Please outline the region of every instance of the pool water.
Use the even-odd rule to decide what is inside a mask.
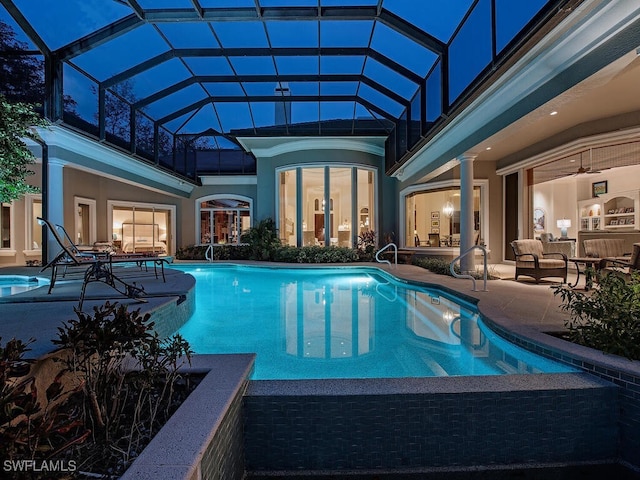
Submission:
[[[8,275],[2,275],[0,278],[0,297],[4,297],[28,291],[48,284],[49,282],[35,277]]]
[[[566,366],[544,358],[511,344],[495,334],[481,321],[474,305],[450,297],[437,290],[424,288],[402,282],[378,269],[353,267],[300,269],[226,265],[174,266],[196,277],[196,310],[193,316],[178,332],[189,341],[195,353],[258,353],[253,379],[385,378],[546,373],[576,371]]]

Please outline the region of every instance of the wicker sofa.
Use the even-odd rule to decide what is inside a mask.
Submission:
[[[524,239],[520,240],[515,240],[511,243],[516,259],[516,264],[515,281],[520,275],[524,275],[532,277],[539,283],[540,279],[550,277],[561,277],[566,284],[567,279],[567,256],[562,253],[544,253],[543,244],[540,240],[534,239]]]
[[[622,239],[611,239],[599,238],[597,239],[587,239],[583,241],[583,245],[585,257],[591,257],[603,259],[600,263],[599,268],[604,268],[606,265],[606,259],[613,260],[628,261],[631,254],[631,252],[625,252],[625,241]]]

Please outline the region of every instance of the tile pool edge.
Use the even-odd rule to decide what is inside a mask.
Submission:
[[[618,422],[617,387],[585,373],[547,374],[357,380],[283,381],[251,380],[245,396],[245,454],[247,471],[258,475],[273,471],[332,471],[335,475],[347,470],[388,470],[478,467],[483,465],[504,466],[519,464],[544,465],[559,463],[567,465],[583,462],[616,462],[618,453]]]

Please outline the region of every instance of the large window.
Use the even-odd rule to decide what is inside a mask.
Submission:
[[[251,227],[251,200],[247,198],[238,196],[211,196],[203,199],[199,199],[199,232],[200,244],[239,244],[243,233]]]
[[[284,171],[279,174],[280,180],[280,201],[281,207],[279,211],[279,222],[280,227],[279,232],[282,243],[286,245],[296,246],[298,243],[297,229],[295,228],[296,220],[296,206],[297,184],[297,178],[295,169],[288,171]],[[306,223],[303,229],[303,235],[306,230]]]
[[[12,241],[11,218],[12,208],[11,204],[7,203],[0,203],[0,249],[7,249],[7,250],[12,248]]]
[[[128,204],[109,201],[108,205],[111,218],[113,243],[118,251],[124,253],[143,253],[170,254],[173,250],[173,240],[175,233],[174,221],[175,215],[175,206],[163,205]]]
[[[459,186],[428,188],[423,186],[416,187],[405,195],[405,217],[404,221],[405,241],[406,246],[427,247],[459,247],[461,227],[460,218],[461,209],[460,204],[460,190]],[[484,244],[486,240],[485,230],[486,220],[486,215],[483,211],[486,205],[483,196],[484,187],[477,185],[473,191],[474,240],[475,244]]]
[[[97,241],[96,208],[96,201],[93,199],[78,197],[74,197],[74,206],[75,216],[74,221],[75,241],[77,244],[90,245]]]
[[[42,228],[37,220],[38,217],[42,217],[42,202],[41,195],[25,195],[26,217],[27,221],[26,225],[27,229],[26,232],[25,251],[33,250],[31,251],[40,250],[42,247]]]
[[[280,236],[284,243],[291,245],[309,245],[353,247],[357,242],[357,236],[366,231],[375,229],[375,207],[374,203],[375,187],[375,172],[371,169],[347,166],[293,167],[278,171],[279,225]]]

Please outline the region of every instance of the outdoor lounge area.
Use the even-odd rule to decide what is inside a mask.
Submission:
[[[189,342],[198,348],[188,372],[202,382],[141,457],[124,443],[102,449],[132,467],[123,478],[244,480],[274,478],[406,478],[489,475],[547,478],[557,468],[572,477],[640,478],[640,367],[625,356],[627,329],[613,328],[612,355],[567,341],[571,315],[559,297],[595,299],[607,288],[626,292],[640,265],[640,3],[626,0],[460,0],[453,2],[394,0],[0,0],[0,336],[5,346],[14,336],[27,342],[29,359],[48,355],[71,320],[103,315],[106,302],[129,306],[119,319],[150,314],[159,343],[185,328],[190,340],[161,356],[159,344],[140,350],[165,362]],[[87,403],[73,411],[94,414],[89,423],[77,423],[72,448],[107,425],[117,406],[100,408],[91,382],[80,382]],[[271,285],[263,273],[287,264],[310,279],[284,278]],[[352,370],[342,378],[312,376],[334,361]],[[344,276],[335,288],[324,283],[326,261]],[[265,356],[288,374],[261,378]],[[241,267],[251,270],[252,283],[220,275]],[[563,366],[558,371],[527,362],[529,354]],[[38,384],[39,399],[62,393]],[[105,326],[116,338],[131,324]],[[188,322],[202,314],[201,332]],[[472,282],[488,275],[483,292]],[[235,341],[234,354],[217,348]],[[298,376],[298,363],[315,367]],[[101,398],[120,402],[112,390]],[[16,382],[19,398],[28,384]],[[270,334],[262,320],[277,324]]]

